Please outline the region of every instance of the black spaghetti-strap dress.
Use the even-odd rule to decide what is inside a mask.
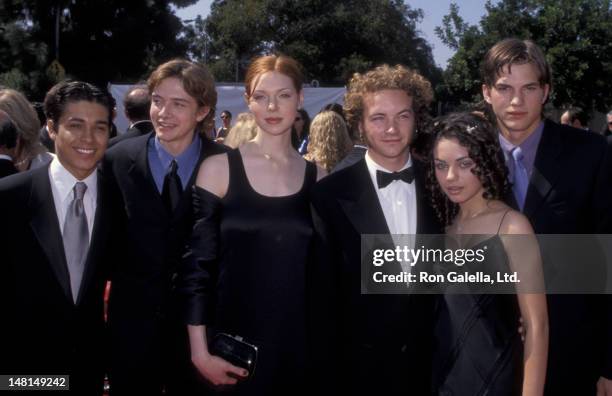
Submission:
[[[454,286],[442,298],[438,307],[436,328],[435,332],[437,348],[434,354],[434,373],[435,395],[444,396],[516,396],[521,394],[523,374],[523,346],[518,331],[520,312],[517,296],[512,294],[470,294],[467,286]],[[509,268],[508,257],[500,237],[496,234],[471,248],[478,249],[486,246],[487,251],[485,268],[507,271]]]
[[[230,394],[256,395],[295,394],[303,388],[305,367],[305,271],[313,231],[308,198],[309,190],[316,182],[317,167],[309,161],[306,165],[303,186],[297,193],[288,196],[271,197],[258,194],[249,183],[240,152],[236,149],[228,152],[229,170],[229,186],[226,195],[221,199],[198,187],[194,187],[194,205],[196,220],[189,253],[185,257],[185,266],[180,287],[182,295],[186,297],[187,322],[191,324],[206,324],[209,331],[209,340],[215,332],[223,332],[243,337],[247,341],[258,346],[258,360],[253,377],[235,387]]]

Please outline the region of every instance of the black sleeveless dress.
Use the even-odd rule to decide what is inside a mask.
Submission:
[[[297,193],[288,196],[272,197],[261,195],[252,188],[247,178],[240,152],[236,149],[228,152],[229,170],[229,186],[225,197],[221,199],[198,187],[194,188],[194,205],[196,212],[196,224],[190,253],[186,256],[186,262],[190,263],[188,255],[199,256],[200,265],[191,267],[192,273],[186,275],[187,318],[205,318],[204,322],[209,330],[209,340],[216,331],[240,336],[258,347],[258,360],[253,376],[232,389],[230,394],[253,395],[293,394],[304,385],[306,335],[305,330],[305,270],[313,231],[308,197],[310,188],[315,184],[317,171],[314,164],[307,161],[303,186]]]
[[[461,294],[461,289],[447,291],[441,298],[438,308],[435,334],[437,347],[434,356],[434,373],[435,395],[444,396],[482,396],[487,395],[502,396],[521,395],[523,345],[518,332],[520,312],[516,295],[508,294]],[[486,259],[488,268],[508,269],[508,258],[499,234],[477,244],[472,250],[487,245]]]

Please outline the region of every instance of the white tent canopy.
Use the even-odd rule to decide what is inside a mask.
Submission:
[[[216,86],[218,94],[218,99],[216,109],[216,123],[218,128],[221,124],[220,115],[222,110],[228,110],[232,113],[234,121],[239,113],[248,111],[244,97],[244,86],[240,85],[226,85],[220,84]],[[304,88],[304,108],[312,118],[326,105],[330,103],[336,103],[343,104],[343,100],[345,91],[344,87],[334,88]],[[128,127],[129,123],[124,114],[123,100],[125,93],[132,85],[120,84],[110,84],[109,89],[117,104],[117,116],[114,122],[117,128],[119,134],[124,133]]]

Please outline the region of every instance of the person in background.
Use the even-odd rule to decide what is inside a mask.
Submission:
[[[2,89],[0,92],[0,109],[6,112],[17,128],[18,135],[17,152],[14,163],[19,171],[23,171],[40,167],[47,165],[54,158],[40,142],[39,131],[41,127],[37,114],[33,107],[23,94],[13,89]]]
[[[324,106],[321,110],[321,112],[326,111],[332,111],[336,113],[342,117],[343,121],[347,122],[346,121],[343,110],[342,105],[341,105],[337,103],[328,103],[328,104]]]
[[[296,115],[291,137],[292,141],[292,146],[302,155],[306,154],[307,150],[310,128],[310,117],[307,111],[303,109],[299,109],[297,115]]]
[[[612,110],[608,112],[606,116],[606,125],[604,128],[603,135],[606,136],[612,136]]]
[[[328,172],[343,158],[349,153],[352,147],[345,123],[341,116],[332,111],[323,111],[316,116],[312,121],[310,128],[310,135],[307,153],[304,157],[307,160],[312,161]]]
[[[588,130],[588,119],[585,112],[580,108],[575,107],[571,107],[562,114],[560,118],[560,124],[564,125],[568,125],[578,129]]]
[[[150,119],[150,114],[151,100],[149,91],[147,86],[143,84],[131,86],[126,93],[123,99],[125,116],[130,123],[129,127],[126,132],[111,139],[109,143],[109,148],[115,144],[123,140],[147,134],[153,131],[153,125]]]
[[[0,178],[14,174],[18,172],[14,165],[13,160],[16,154],[17,136],[17,130],[10,118],[5,112],[0,110]]]
[[[215,140],[220,143],[224,140],[228,133],[231,127],[232,113],[228,110],[223,110],[220,116],[222,122],[222,126],[216,131],[216,135]]]
[[[243,144],[251,140],[256,136],[257,130],[257,124],[255,123],[255,119],[252,113],[248,112],[244,112],[239,114],[238,114],[236,123],[230,130],[223,143],[227,146],[233,148],[237,148]]]

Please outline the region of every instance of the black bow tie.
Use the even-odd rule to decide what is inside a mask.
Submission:
[[[376,176],[378,187],[379,189],[384,188],[388,185],[395,180],[401,180],[407,183],[412,183],[414,179],[414,175],[413,168],[409,167],[399,172],[395,172],[391,173],[378,170],[376,172]]]

